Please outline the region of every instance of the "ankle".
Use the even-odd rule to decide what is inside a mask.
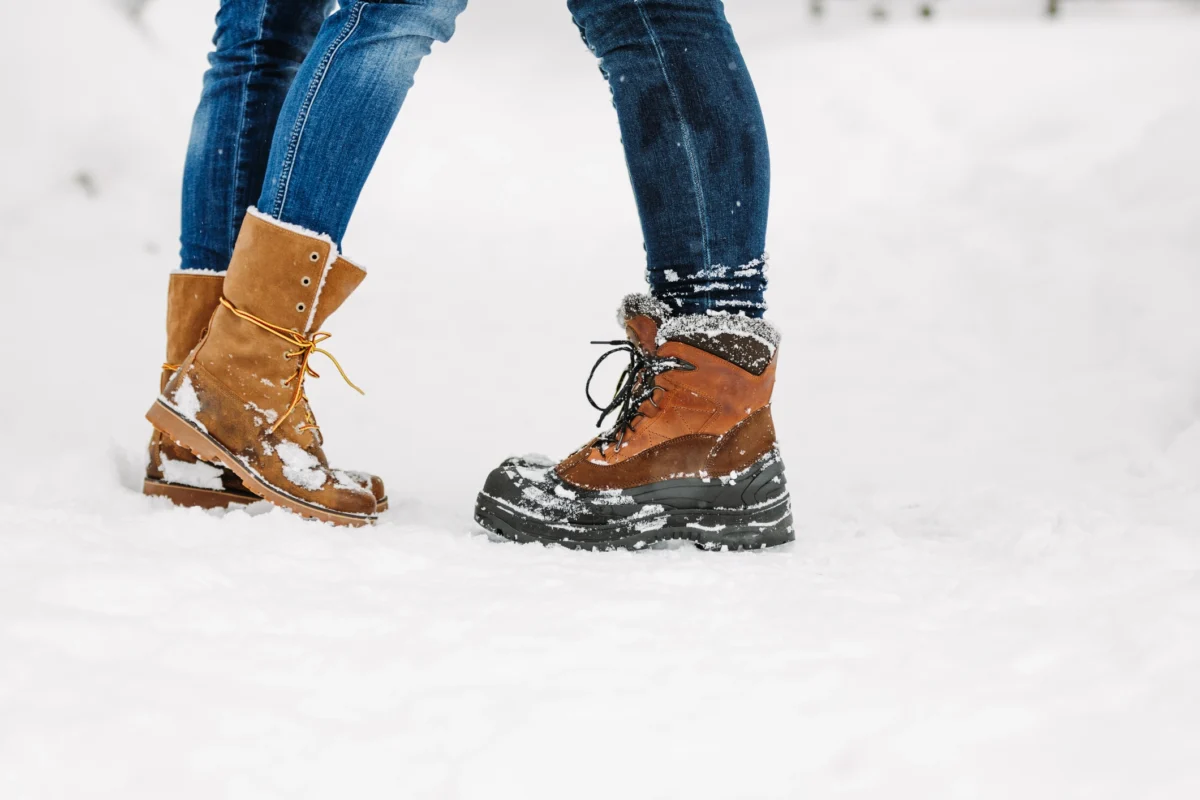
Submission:
[[[704,315],[714,312],[734,314],[757,318],[762,317],[766,309],[765,299],[767,254],[740,265],[731,267],[719,264],[701,269],[678,267],[649,268],[647,273],[652,295],[668,306],[674,315]]]

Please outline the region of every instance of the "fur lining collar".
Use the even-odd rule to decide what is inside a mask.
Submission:
[[[777,329],[764,319],[731,314],[723,312],[711,312],[706,315],[685,315],[672,317],[659,326],[656,342],[660,346],[669,340],[683,338],[695,338],[701,336],[716,337],[722,334],[752,338],[762,343],[772,354],[781,340],[781,335]]]
[[[671,311],[668,306],[656,298],[648,294],[638,294],[634,293],[624,297],[618,309],[617,316],[618,327],[624,328],[627,322],[631,319],[638,316],[648,316],[660,325],[671,316]]]
[[[637,316],[649,316],[659,325],[657,343],[661,345],[672,338],[705,336],[714,337],[723,334],[748,337],[758,340],[773,352],[781,340],[781,334],[772,324],[763,319],[725,312],[710,312],[704,315],[674,315],[666,304],[648,294],[629,294],[623,298],[617,314],[618,325],[623,328],[630,319]]]

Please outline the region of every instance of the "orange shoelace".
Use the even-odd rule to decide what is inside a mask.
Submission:
[[[362,394],[366,393],[351,381],[335,357],[330,353],[318,346],[332,335],[326,332],[317,332],[307,337],[293,330],[281,327],[265,321],[253,315],[238,309],[223,297],[219,300],[223,306],[236,316],[257,326],[297,348],[285,354],[285,359],[300,358],[296,372],[282,384],[286,386],[295,383],[292,399],[287,409],[271,427],[269,432],[274,433],[278,428],[305,399],[304,383],[306,376],[321,377],[310,365],[310,359],[316,352],[324,355],[335,365],[344,381],[352,388]],[[310,412],[306,412],[307,421],[299,430],[317,429]]]

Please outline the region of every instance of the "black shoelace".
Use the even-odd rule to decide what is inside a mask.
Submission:
[[[608,416],[615,411],[619,412],[612,427],[597,438],[596,445],[603,456],[608,445],[614,445],[617,452],[623,445],[627,432],[636,430],[632,425],[638,418],[646,416],[640,409],[643,403],[648,402],[659,408],[654,396],[656,391],[666,391],[654,381],[659,374],[676,369],[690,371],[696,369],[693,365],[679,359],[652,355],[629,340],[593,341],[592,344],[608,345],[613,347],[600,356],[591,370],[585,389],[588,401],[596,409],[602,412],[596,427],[601,427]],[[607,406],[602,406],[595,401],[590,392],[590,385],[598,368],[609,356],[622,351],[629,353],[630,361],[619,379],[613,398]]]

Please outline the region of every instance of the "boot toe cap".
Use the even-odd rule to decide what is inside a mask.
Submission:
[[[506,460],[489,474],[484,485],[483,492],[498,499],[515,502],[527,497],[529,493],[544,490],[553,482],[554,468],[553,462],[539,457],[513,457]]]
[[[375,499],[377,503],[386,500],[387,497],[385,485],[383,479],[376,475],[364,472],[347,470],[343,473],[348,476],[349,480],[371,493]]]
[[[374,497],[367,491],[360,489],[348,489],[336,488],[331,491],[321,504],[326,506],[332,510],[343,513],[366,516],[373,516],[376,512],[377,505]]]

